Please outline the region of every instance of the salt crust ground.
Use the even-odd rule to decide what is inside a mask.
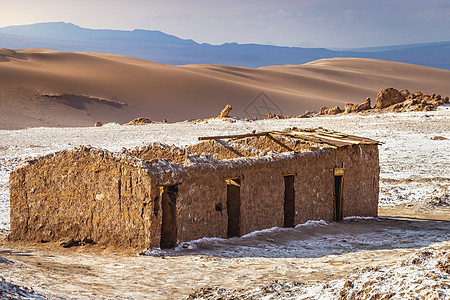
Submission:
[[[230,290],[218,287],[210,288],[202,288],[191,294],[189,299],[308,299],[440,299],[448,299],[450,295],[450,243],[446,242],[444,244],[423,248],[401,261],[389,267],[368,267],[356,268],[352,273],[341,279],[319,284],[307,285],[297,281],[286,282],[274,281],[268,284],[263,284],[250,289],[245,288]]]
[[[118,257],[109,255],[101,256],[69,252],[63,253],[47,250],[17,249],[2,243],[0,253],[13,263],[0,263],[1,274],[10,282],[23,286],[31,286],[41,296],[53,298],[124,298],[181,298],[199,288],[219,286],[234,294],[236,287],[245,287],[244,293],[250,295],[259,289],[258,285],[278,281],[301,282],[303,291],[313,298],[327,299],[337,297],[346,281],[350,281],[343,294],[361,291],[370,278],[386,278],[376,283],[383,295],[393,292],[387,288],[395,284],[403,287],[411,295],[435,290],[427,278],[434,261],[421,264],[394,266],[399,258],[405,260],[408,255],[417,255],[414,249],[437,243],[434,247],[448,249],[450,227],[447,216],[449,202],[450,164],[448,153],[450,146],[450,108],[444,107],[435,112],[390,113],[302,119],[225,122],[219,120],[197,123],[153,124],[141,126],[121,126],[113,124],[98,128],[36,128],[0,131],[0,223],[2,234],[7,233],[9,228],[9,201],[8,180],[9,172],[26,158],[41,155],[76,146],[89,144],[93,146],[115,150],[156,141],[179,145],[194,144],[198,136],[229,134],[296,127],[323,127],[378,140],[384,143],[380,148],[381,180],[380,205],[407,207],[423,216],[415,220],[385,219],[348,219],[341,223],[314,222],[289,230],[277,228],[230,240],[206,239],[183,244],[177,249],[157,254],[164,257]],[[435,299],[448,299],[448,277],[443,276],[438,283],[444,289]],[[370,265],[376,269],[365,272],[352,270]],[[438,211],[443,217],[443,221],[433,220]],[[443,136],[448,140],[431,140],[435,136]],[[401,280],[405,274],[413,274],[405,280]],[[275,283],[273,290],[279,289],[279,283]],[[301,298],[299,292],[293,293]],[[348,275],[350,279],[341,279]]]

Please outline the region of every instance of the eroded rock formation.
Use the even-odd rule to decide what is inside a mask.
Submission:
[[[229,116],[230,111],[231,113],[232,107],[231,105],[226,105],[224,109],[223,109],[218,117],[219,118],[228,118]]]
[[[123,125],[143,125],[153,123],[157,123],[149,119],[140,117],[141,118],[137,118]]]
[[[343,110],[338,106],[336,106],[332,108],[328,108],[324,106],[325,107],[321,107],[319,114],[320,115],[335,115],[343,112]]]
[[[445,104],[449,104],[449,97],[444,98],[440,95],[435,93],[429,94],[424,94],[419,91],[415,93],[411,93],[406,89],[400,90],[400,91],[394,88],[383,88],[377,95],[375,107],[371,108],[371,99],[367,98],[364,102],[359,104],[347,103],[344,111],[340,109],[340,107],[336,106],[332,108],[322,107],[317,115],[334,115],[342,113],[348,114],[369,111],[367,112],[388,111],[398,112],[413,111],[431,111],[437,109],[438,106]],[[308,113],[306,113],[299,117],[306,117]]]
[[[371,100],[372,99],[368,98],[363,103],[359,104],[348,103],[345,105],[345,109],[344,113],[346,114],[360,112],[371,109]]]
[[[405,101],[405,98],[401,92],[394,88],[383,88],[377,95],[376,101],[375,108],[382,109],[386,108],[392,105]]]

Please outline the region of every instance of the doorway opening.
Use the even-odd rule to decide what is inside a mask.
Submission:
[[[240,234],[240,208],[241,204],[240,191],[241,182],[240,179],[227,179],[227,208],[228,224],[227,237],[229,238],[241,235]]]
[[[172,185],[170,186],[165,186],[161,187],[162,211],[161,239],[160,244],[160,249],[172,248],[176,246],[177,238],[176,210],[176,200],[178,192],[178,185]]]
[[[284,183],[285,187],[284,194],[284,227],[294,227],[295,225],[295,196],[294,179],[294,175],[287,175],[282,177],[284,177]]]
[[[334,176],[334,186],[335,190],[334,197],[335,195],[334,208],[334,221],[339,221],[343,219],[342,207],[343,197],[343,176]]]

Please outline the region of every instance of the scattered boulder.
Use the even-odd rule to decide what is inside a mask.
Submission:
[[[405,98],[397,89],[393,88],[383,88],[377,95],[375,108],[382,109],[389,107],[395,104],[400,103],[406,100]]]
[[[99,127],[103,126],[103,123],[101,122],[96,122],[94,125],[94,127]]]
[[[321,108],[319,114],[320,115],[335,115],[343,112],[343,110],[338,106],[336,106],[332,108],[322,107]]]
[[[346,114],[350,113],[354,113],[363,111],[371,109],[371,100],[372,99],[368,98],[362,103],[358,104],[347,103],[345,106],[345,110],[344,113]]]
[[[224,109],[223,109],[218,117],[219,118],[228,118],[229,116],[230,111],[232,110],[232,106],[227,104]]]
[[[294,117],[292,116],[286,116],[279,114],[272,113],[268,113],[267,119],[286,119]]]
[[[123,125],[143,125],[152,123],[156,123],[151,120],[146,118],[139,117],[141,118],[137,118]]]

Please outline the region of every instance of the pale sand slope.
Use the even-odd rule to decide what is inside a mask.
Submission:
[[[267,109],[262,108],[262,103],[251,103],[263,91],[276,104],[270,112],[296,116],[307,110],[317,110],[322,106],[343,105],[347,102],[360,103],[368,96],[374,100],[378,91],[384,87],[407,88],[414,92],[418,90],[427,93],[439,93],[445,96],[450,95],[450,71],[399,63],[368,59],[341,58],[320,60],[303,65],[265,67],[257,69],[226,66],[204,65],[171,66],[123,56],[94,53],[73,53],[34,49],[11,51],[0,48],[0,129],[17,129],[32,126],[91,126],[95,121],[110,122],[125,122],[140,116],[162,121],[165,117],[169,122],[214,116],[227,104],[232,104],[234,116],[247,117],[246,111],[254,111],[257,106],[262,114],[267,114]],[[116,101],[126,104],[120,107],[111,102],[90,102],[66,104],[55,98],[41,97],[42,93],[64,93],[88,95]]]

